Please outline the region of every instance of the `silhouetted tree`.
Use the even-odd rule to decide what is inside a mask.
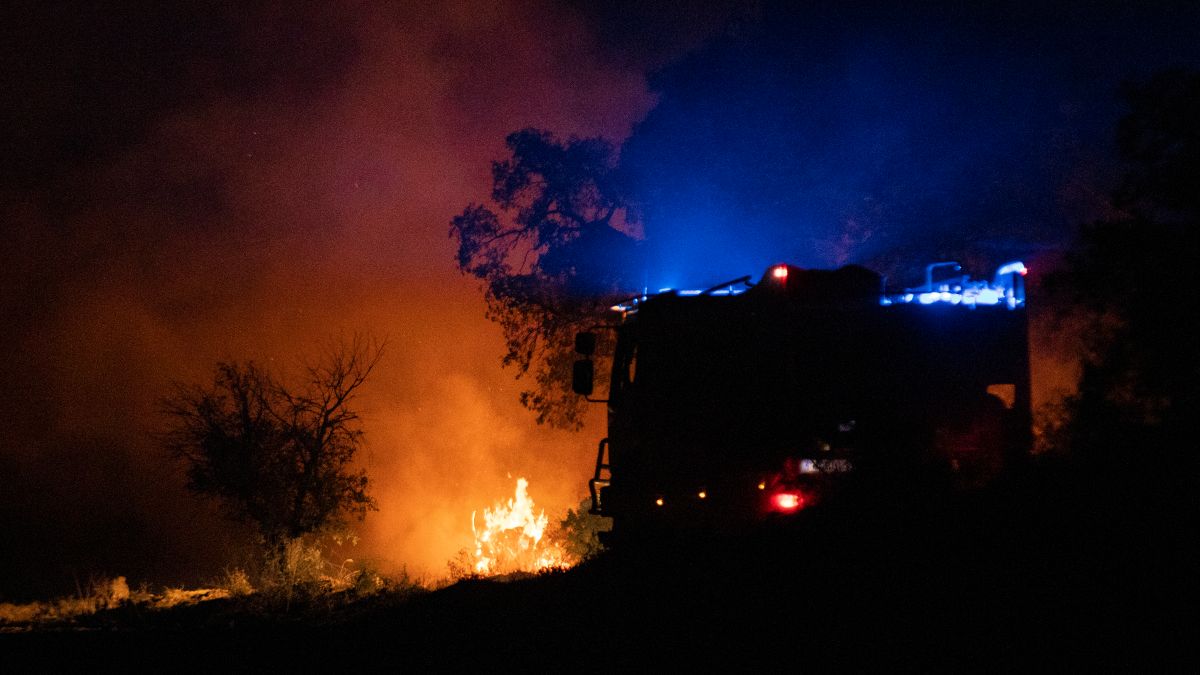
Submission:
[[[297,387],[286,386],[254,363],[219,363],[210,386],[177,385],[175,393],[162,403],[169,421],[165,445],[185,463],[190,491],[218,499],[229,517],[253,525],[270,553],[279,554],[290,540],[362,517],[375,505],[367,493],[368,479],[364,471],[351,468],[363,437],[358,414],[350,406],[381,356],[383,344],[370,344],[357,337],[351,344],[340,343],[316,365],[307,367],[303,383]]]
[[[1197,303],[1200,219],[1200,72],[1179,70],[1162,73],[1143,83],[1126,85],[1122,93],[1130,108],[1118,126],[1117,145],[1127,170],[1112,198],[1113,216],[1085,226],[1065,271],[1052,279],[1053,287],[1086,312],[1090,323],[1085,339],[1087,353],[1077,396],[1070,402],[1067,441],[1078,452],[1107,465],[1127,465],[1131,461],[1184,470],[1179,475],[1188,476],[1195,460],[1197,384],[1200,379],[1200,342],[1196,334]]]
[[[598,321],[614,299],[631,295],[638,286],[633,277],[638,242],[626,232],[633,218],[612,145],[600,138],[558,140],[544,130],[524,129],[506,137],[511,158],[493,163],[492,201],[497,210],[473,203],[452,220],[450,234],[458,240],[457,262],[461,271],[482,280],[489,318],[501,326],[507,346],[502,364],[516,368],[518,379],[532,373],[533,386],[520,393],[521,403],[537,414],[537,422],[565,428],[579,428],[584,403],[569,390],[574,334]]]

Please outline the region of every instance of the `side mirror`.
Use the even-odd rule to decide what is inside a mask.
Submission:
[[[596,334],[591,332],[582,332],[575,335],[575,351],[584,356],[590,356],[595,353],[596,343]]]
[[[592,361],[587,359],[574,361],[573,369],[572,388],[577,395],[589,396],[593,393],[594,383],[594,366]]]

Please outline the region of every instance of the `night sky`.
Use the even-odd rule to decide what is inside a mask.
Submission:
[[[298,9],[290,4],[147,3],[139,7],[13,2],[0,9],[0,212],[5,234],[0,272],[0,429],[0,601],[74,591],[75,580],[99,572],[154,583],[196,583],[217,576],[234,554],[237,537],[212,509],[184,491],[182,474],[159,448],[157,403],[173,381],[204,382],[218,359],[252,359],[289,373],[330,338],[360,332],[391,337],[390,350],[363,392],[368,468],[380,509],[363,523],[357,556],[435,576],[470,539],[469,513],[508,494],[517,476],[529,477],[532,498],[555,515],[582,498],[602,420],[600,409],[581,435],[538,428],[515,400],[521,385],[499,367],[501,332],[484,318],[481,293],[455,269],[449,218],[490,193],[490,161],[502,157],[505,134],[532,125],[565,137],[602,135],[624,146],[625,163],[635,177],[651,259],[645,285],[697,285],[752,273],[779,259],[816,267],[855,262],[883,265],[970,249],[987,264],[1008,256],[1053,262],[1079,222],[1101,215],[1115,168],[1111,147],[1119,83],[1174,65],[1200,66],[1195,3],[1142,9],[1072,5],[1038,10],[991,2],[986,10],[802,10],[766,3],[562,3],[346,3]]]

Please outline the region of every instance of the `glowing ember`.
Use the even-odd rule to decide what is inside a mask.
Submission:
[[[570,567],[572,563],[560,543],[545,536],[548,520],[543,511],[534,513],[534,503],[527,493],[528,481],[518,477],[514,498],[508,500],[507,504],[497,503],[493,509],[483,509],[483,528],[477,527],[476,514],[472,512],[472,525],[475,541],[473,569],[476,574],[489,575],[517,572],[536,572],[549,569]]]

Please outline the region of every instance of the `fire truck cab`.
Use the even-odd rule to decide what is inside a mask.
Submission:
[[[928,265],[924,286],[888,293],[879,274],[857,265],[831,270],[810,270],[784,264],[771,266],[756,284],[747,277],[701,291],[670,290],[635,298],[612,307],[616,336],[608,398],[608,437],[600,442],[594,475],[589,482],[593,514],[612,517],[615,537],[674,530],[726,530],[769,519],[781,519],[824,502],[835,502],[846,486],[867,481],[874,485],[938,476],[955,489],[973,489],[987,484],[1029,454],[1031,437],[1029,362],[1023,277],[1027,270],[1020,262],[1002,266],[991,280],[976,281],[964,276],[934,280],[935,271],[959,267],[952,262]],[[586,357],[576,364],[575,391],[590,395],[594,335],[581,334],[576,348]]]

